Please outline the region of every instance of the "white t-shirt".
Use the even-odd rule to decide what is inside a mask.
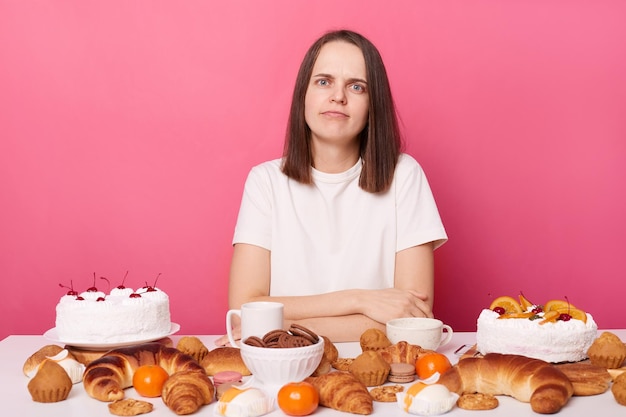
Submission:
[[[437,248],[448,239],[424,172],[415,159],[406,154],[401,154],[390,189],[384,193],[375,194],[364,191],[358,185],[362,164],[361,160],[347,171],[337,174],[328,174],[313,169],[314,185],[305,185],[289,178],[281,172],[281,159],[269,161],[252,168],[247,178],[232,244],[247,243],[271,250],[271,277],[270,296],[311,295],[346,289],[378,289],[394,287],[395,252],[418,245],[434,241]]]

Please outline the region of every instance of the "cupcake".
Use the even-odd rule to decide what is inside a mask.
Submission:
[[[593,343],[589,349],[587,354],[592,364],[604,367],[610,369],[619,368],[626,358],[626,345],[614,334],[610,332],[603,332]]]
[[[391,343],[384,332],[375,328],[371,328],[362,333],[360,340],[360,344],[362,351],[375,350],[379,350],[387,347],[391,345]]]
[[[366,386],[376,386],[381,385],[386,382],[388,376],[390,371],[390,365],[382,357],[378,352],[369,350],[357,356],[349,367],[349,372],[355,376],[360,382]]]
[[[616,401],[620,404],[626,406],[626,373],[623,373],[616,377],[612,385],[611,390],[613,394]]]
[[[33,400],[37,402],[48,403],[63,401],[67,398],[72,387],[72,382],[66,371],[57,363],[47,359],[41,366],[37,373],[28,383],[28,389]]]

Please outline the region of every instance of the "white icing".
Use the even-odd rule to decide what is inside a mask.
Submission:
[[[94,301],[101,297],[103,298],[107,295],[103,292],[99,291],[87,291],[80,293],[80,296],[84,298],[86,300],[94,300]]]
[[[119,343],[154,337],[161,337],[169,332],[171,325],[169,298],[165,292],[160,291],[154,296],[147,296],[143,294],[138,298],[130,298],[129,294],[134,290],[124,291],[114,289],[109,295],[94,293],[82,293],[84,300],[63,296],[56,308],[56,331],[60,340],[77,343]],[[105,301],[95,301],[100,296],[104,297]]]
[[[499,314],[489,309],[484,309],[479,316],[477,322],[477,349],[481,354],[493,353],[518,354],[554,363],[563,362],[577,362],[587,358],[587,351],[597,336],[597,326],[591,314],[587,313],[587,319],[586,323],[580,320],[559,321],[540,324],[541,319],[533,320],[524,318],[514,319],[499,319]]]
[[[116,287],[111,290],[110,293],[111,296],[128,296],[134,292],[132,288],[124,287],[126,288],[121,289]]]

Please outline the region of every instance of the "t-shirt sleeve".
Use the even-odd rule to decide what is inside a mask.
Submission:
[[[416,160],[408,155],[403,154],[397,168],[395,180],[397,212],[397,251],[430,242],[434,242],[436,249],[447,241],[447,235],[438,211],[435,200],[424,171]]]
[[[261,167],[257,166],[250,171],[246,180],[232,243],[246,243],[262,247],[269,250],[271,249],[271,228],[272,204],[270,183],[267,172]]]

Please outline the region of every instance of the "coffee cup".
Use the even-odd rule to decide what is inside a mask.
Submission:
[[[440,347],[450,342],[453,334],[453,330],[450,326],[445,324],[440,320],[432,318],[418,317],[404,318],[392,319],[386,323],[386,334],[389,340],[394,344],[401,341],[405,341],[413,345],[417,345],[425,349],[436,350]]]
[[[241,341],[245,340],[251,336],[263,337],[269,331],[283,328],[283,312],[284,306],[282,303],[265,301],[256,301],[243,304],[240,309],[232,309],[227,312],[226,317],[226,328],[229,341],[232,346],[238,346],[232,333],[232,320],[234,316],[238,316],[241,324]]]

